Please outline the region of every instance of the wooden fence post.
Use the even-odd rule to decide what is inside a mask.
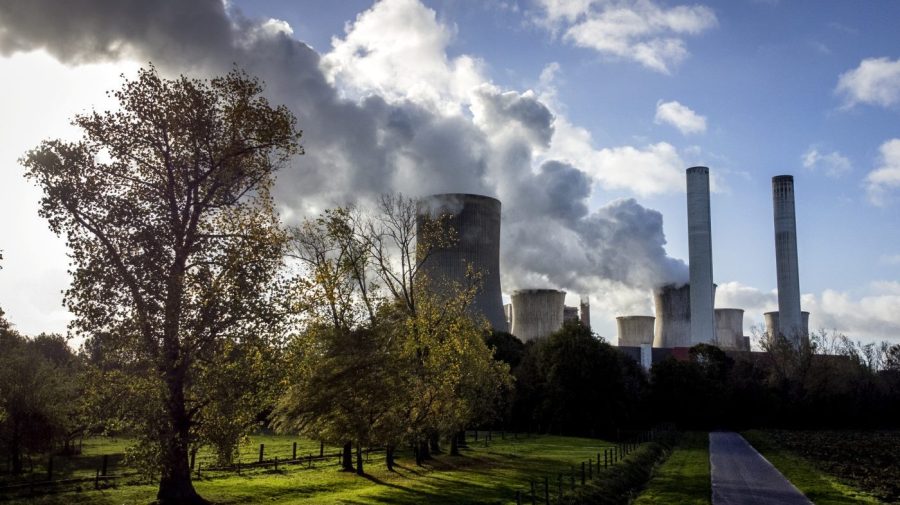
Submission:
[[[297,442],[295,441],[293,442],[292,453],[292,459],[295,460],[297,459]]]
[[[198,462],[197,467],[197,477],[198,479],[201,478],[201,469],[202,463]]]
[[[319,456],[322,457],[324,456],[324,441],[320,441],[320,452]]]
[[[276,473],[278,470],[278,456],[275,456],[274,461],[274,466]]]
[[[264,459],[264,450],[265,444],[263,443],[261,443],[259,449],[259,457],[258,459],[259,463],[262,463]]]
[[[102,476],[106,476],[107,475],[108,467],[108,455],[103,455],[102,460],[102,470],[101,474]]]

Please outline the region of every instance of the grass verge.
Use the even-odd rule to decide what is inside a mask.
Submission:
[[[667,504],[707,505],[711,503],[711,488],[709,458],[709,437],[707,432],[687,432],[679,439],[668,458],[653,472],[653,476],[644,490],[632,504],[636,505]]]
[[[835,478],[826,474],[815,467],[813,463],[775,443],[767,433],[759,430],[752,430],[741,433],[745,439],[784,475],[795,486],[817,505],[881,504],[882,502],[867,494],[840,482]]]

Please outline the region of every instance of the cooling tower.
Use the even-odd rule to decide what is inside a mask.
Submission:
[[[627,346],[634,347],[652,344],[654,339],[654,332],[655,318],[652,316],[622,316],[616,318],[618,334],[618,346],[623,347]]]
[[[780,329],[780,311],[773,311],[764,313],[766,331],[766,335],[770,338],[775,335],[783,334]],[[808,338],[809,331],[808,333],[809,311],[801,311],[801,335]]]
[[[445,247],[435,248],[426,259],[421,270],[438,289],[451,283],[468,284],[467,273],[469,267],[481,275],[480,288],[470,309],[474,315],[484,316],[495,330],[508,331],[503,309],[499,270],[501,204],[499,200],[486,196],[470,194],[439,194],[422,198],[419,203],[417,225],[417,235],[421,241],[423,226],[426,218],[436,219],[447,215],[447,226],[455,232],[455,241]]]
[[[526,289],[515,291],[512,295],[513,315],[511,333],[524,342],[537,338],[546,336],[560,329],[563,325],[564,305],[566,292],[550,289]]]
[[[735,350],[739,350],[743,349],[743,310],[734,308],[715,308],[716,328],[716,333],[719,347],[723,349]]]
[[[779,322],[778,331],[797,346],[801,337],[808,335],[802,323],[801,314],[796,226],[793,177],[788,175],[773,177],[772,182],[776,255],[777,284],[778,292]]]
[[[676,347],[691,347],[690,328],[690,286],[687,284],[679,286],[674,284],[669,284],[654,289],[654,299],[656,312],[654,334],[653,347],[671,348]]]
[[[709,168],[700,166],[687,168],[687,206],[689,249],[690,295],[690,344],[706,343],[716,344],[716,331],[714,311],[714,296],[711,239],[711,229],[709,183]]]

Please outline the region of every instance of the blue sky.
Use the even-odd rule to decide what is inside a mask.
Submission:
[[[682,170],[696,164],[708,165],[715,178],[712,200],[714,276],[720,287],[716,305],[746,308],[745,328],[762,321],[761,311],[774,309],[775,270],[770,183],[772,175],[793,174],[796,182],[801,291],[814,328],[834,329],[862,339],[900,339],[900,139],[900,92],[900,4],[895,2],[743,1],[688,3],[673,1],[552,0],[414,2],[232,0],[223,14],[210,7],[210,15],[245,21],[226,55],[260,73],[276,95],[296,111],[308,135],[307,155],[284,178],[282,204],[288,221],[333,203],[366,198],[364,191],[325,184],[313,194],[304,191],[326,168],[351,180],[376,172],[392,174],[382,189],[409,191],[482,191],[502,197],[506,247],[501,264],[505,289],[552,286],[592,296],[596,331],[613,338],[615,315],[650,312],[647,283],[677,275],[677,260],[688,258]],[[66,317],[59,304],[59,290],[66,286],[64,248],[35,216],[37,192],[26,185],[14,160],[44,136],[71,134],[63,126],[72,113],[103,103],[103,92],[147,59],[159,63],[164,72],[214,72],[214,63],[171,56],[167,43],[108,30],[117,50],[79,49],[78,17],[67,40],[27,27],[0,37],[0,72],[18,77],[0,84],[2,165],[0,212],[23,217],[1,223],[0,246],[6,258],[0,276],[0,305],[24,332],[63,331]],[[317,133],[318,124],[340,129],[341,122],[308,101],[305,81],[287,74],[303,66],[268,57],[280,36],[309,44],[322,60],[318,67],[337,103],[354,105],[353,114],[394,114],[428,126],[417,138],[377,146],[383,161],[334,162],[336,146],[346,145],[337,132]],[[665,251],[659,255],[653,210],[662,213]],[[56,104],[39,96],[61,80],[66,89],[52,91]],[[161,16],[154,24],[164,36],[174,22]],[[0,25],[16,26],[14,14],[0,10]],[[23,119],[30,110],[42,110],[41,121]],[[111,23],[98,0],[96,18]],[[390,127],[373,121],[376,137]],[[638,258],[632,266],[621,256],[636,252]],[[218,49],[198,43],[202,55]],[[615,203],[633,197],[637,207]]]

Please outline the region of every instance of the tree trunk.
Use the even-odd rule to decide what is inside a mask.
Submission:
[[[341,471],[351,472],[354,471],[352,460],[352,443],[348,441],[344,444],[343,448],[342,467]]]
[[[459,435],[457,434],[451,437],[450,452],[450,456],[459,456]]]
[[[21,449],[19,427],[19,421],[13,421],[13,432],[10,444],[10,450],[12,474],[17,475],[22,473],[23,469],[21,454]]]
[[[465,428],[458,433],[458,447],[462,447],[463,448],[468,447],[466,437],[466,433]]]
[[[428,441],[426,440],[421,440],[418,445],[418,457],[420,463],[431,458]]]
[[[429,445],[431,454],[441,454],[442,452],[440,448],[440,433],[434,433],[429,436]]]
[[[364,475],[364,471],[361,444],[358,443],[356,449],[356,462],[357,460],[356,473],[358,475]]]
[[[394,458],[394,451],[395,449],[393,445],[386,445],[386,463],[388,471],[393,472]]]
[[[168,396],[167,401],[168,419],[160,434],[162,447],[162,471],[157,498],[159,505],[180,504],[208,504],[193,488],[188,458],[189,450],[189,432],[190,422],[185,406],[183,385],[184,377],[180,370],[174,369],[168,371],[166,379]]]

